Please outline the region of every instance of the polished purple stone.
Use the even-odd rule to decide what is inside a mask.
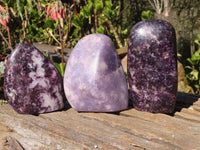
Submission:
[[[13,50],[8,59],[6,66],[4,84],[4,93],[6,98],[9,103],[16,111],[20,113],[31,114],[36,114],[58,110],[64,107],[63,97],[64,95],[62,78],[60,74],[53,64],[37,49],[33,45],[27,44],[21,44]]]
[[[99,112],[113,112],[122,110],[127,108],[128,104],[128,91],[126,79],[121,64],[120,60],[118,57],[116,50],[112,41],[108,36],[101,34],[92,34],[84,37],[79,41],[73,50],[68,61],[65,72],[64,79],[64,88],[66,96],[69,102],[74,109],[78,111]]]
[[[177,69],[176,46],[176,41],[175,32],[173,26],[169,23],[165,21],[161,20],[150,20],[146,21],[142,21],[136,24],[132,29],[130,35],[128,50],[128,77],[130,88],[130,93],[132,101],[134,106],[137,110],[146,111],[157,113],[171,113],[173,112],[176,100],[177,88]]]

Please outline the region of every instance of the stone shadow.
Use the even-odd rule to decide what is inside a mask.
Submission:
[[[175,112],[180,111],[184,108],[188,108],[194,104],[192,103],[195,103],[200,97],[200,95],[196,95],[182,92],[178,92],[177,95],[177,99],[175,108]]]

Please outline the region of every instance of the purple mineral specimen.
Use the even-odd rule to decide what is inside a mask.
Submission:
[[[122,110],[127,108],[128,104],[128,91],[126,79],[119,59],[112,41],[108,36],[101,34],[92,34],[84,37],[79,41],[73,50],[68,61],[65,72],[64,79],[64,88],[66,96],[69,102],[74,109],[78,111],[99,112],[113,112]]]
[[[161,20],[149,20],[147,21],[142,21],[136,24],[132,29],[130,35],[128,51],[128,79],[129,81],[131,98],[134,106],[137,110],[146,111],[157,113],[171,113],[173,112],[176,100],[177,88],[177,69],[176,46],[176,40],[175,33],[174,29],[171,24],[165,21]]]
[[[63,83],[61,75],[51,62],[37,49],[33,45],[27,44],[22,44],[16,47],[8,58],[6,66],[4,85],[4,92],[5,96],[9,103],[17,112],[27,114],[37,114],[41,113],[54,111],[63,108],[64,104],[63,99],[64,94],[63,87]]]

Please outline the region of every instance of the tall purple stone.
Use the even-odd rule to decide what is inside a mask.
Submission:
[[[146,111],[157,113],[171,113],[173,112],[176,100],[177,88],[177,69],[176,46],[176,41],[175,32],[173,26],[169,23],[165,21],[161,20],[150,20],[146,21],[142,21],[136,24],[132,29],[130,35],[128,50],[128,78],[129,82],[131,99],[133,103],[133,105],[137,110]]]
[[[62,78],[60,74],[53,64],[37,49],[33,45],[27,44],[21,44],[13,50],[8,59],[6,66],[4,84],[4,93],[6,98],[8,102],[17,112],[21,113],[32,114],[36,114],[58,110],[64,107],[63,97],[64,95]]]
[[[111,39],[107,36],[102,34],[92,34],[84,37],[79,41],[73,50],[68,61],[65,72],[64,79],[64,88],[66,96],[69,102],[74,109],[78,111],[101,112],[110,112],[119,111],[127,108],[128,104],[128,90],[125,76],[119,59],[113,43]]]

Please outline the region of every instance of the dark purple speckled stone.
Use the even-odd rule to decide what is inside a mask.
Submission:
[[[6,98],[9,103],[16,111],[20,113],[31,114],[36,114],[58,110],[64,107],[63,98],[64,94],[63,91],[62,78],[60,74],[53,64],[37,49],[33,45],[27,44],[22,44],[16,47],[8,58],[6,66],[4,85],[4,93]]]
[[[74,109],[78,111],[99,112],[112,112],[124,110],[128,107],[128,89],[126,79],[119,59],[116,50],[112,41],[108,36],[101,34],[92,34],[84,37],[80,40],[74,48],[71,54],[66,67],[64,78],[64,88],[66,96],[69,102]]]
[[[169,23],[165,21],[161,20],[149,20],[147,21],[142,21],[136,24],[132,29],[130,35],[128,51],[128,77],[130,88],[130,92],[133,105],[137,110],[152,112],[157,113],[173,113],[176,100],[177,88],[177,69],[176,46],[176,41],[175,32],[173,26]]]

